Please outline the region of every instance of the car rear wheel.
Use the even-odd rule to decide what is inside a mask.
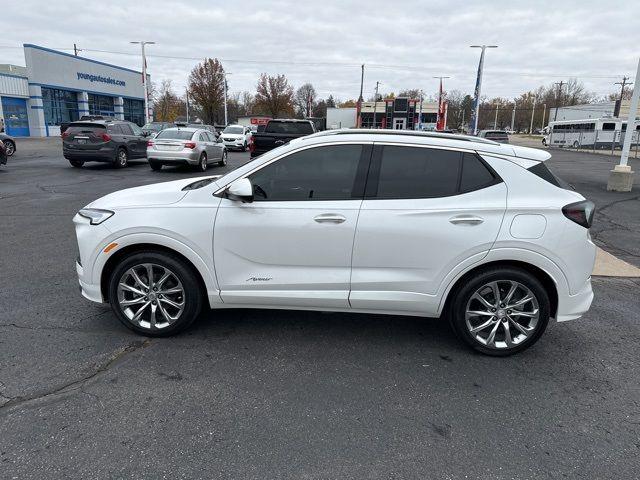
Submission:
[[[69,160],[69,162],[72,166],[76,168],[80,168],[84,165],[84,161],[74,160]]]
[[[123,168],[127,166],[128,162],[128,154],[125,148],[119,148],[116,153],[115,167],[118,168]]]
[[[15,143],[11,140],[7,140],[9,139],[3,141],[5,147],[6,155],[10,157],[11,156],[15,153]]]
[[[158,162],[150,160],[149,159],[149,164],[151,169],[155,171],[158,171],[162,169],[162,164]]]
[[[203,152],[200,157],[199,160],[198,167],[197,167],[200,171],[205,172],[207,169],[208,165],[208,161],[206,153]]]
[[[134,254],[123,259],[112,273],[109,285],[109,296],[111,307],[118,318],[125,326],[138,333],[149,336],[169,336],[185,329],[196,319],[202,307],[203,293],[194,271],[178,257],[167,253],[149,251]]]
[[[226,150],[224,150],[222,154],[222,158],[218,163],[219,166],[223,166],[222,167],[227,165],[227,155],[228,155]]]
[[[456,292],[451,305],[450,318],[453,329],[466,344],[484,354],[495,356],[505,356],[517,353],[531,346],[540,338],[547,326],[550,314],[550,302],[548,294],[540,281],[524,270],[509,267],[481,271],[471,278]]]

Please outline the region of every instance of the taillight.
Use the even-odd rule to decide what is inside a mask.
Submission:
[[[148,141],[147,142],[147,147],[150,147],[154,145],[154,142],[150,140]]]
[[[64,139],[68,137],[69,137],[70,133],[67,131],[61,133],[61,138]]]
[[[563,214],[569,219],[582,226],[588,229],[591,227],[595,210],[595,206],[593,202],[586,200],[566,205],[562,209]]]
[[[249,142],[249,151],[253,153],[254,151],[255,153],[255,140],[253,136],[251,136]]]
[[[196,148],[196,143],[194,142],[185,142],[184,144],[184,148],[192,149]]]
[[[97,136],[100,138],[104,141],[106,142],[111,140],[112,138],[110,134],[106,133],[101,133]]]

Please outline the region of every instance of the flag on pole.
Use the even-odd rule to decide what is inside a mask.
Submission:
[[[481,85],[481,78],[483,65],[484,55],[484,47],[481,53],[477,74],[476,83],[474,93],[474,99],[469,126],[469,132],[474,136],[477,132],[475,131],[476,123],[476,113],[480,99],[479,100],[479,96]]]

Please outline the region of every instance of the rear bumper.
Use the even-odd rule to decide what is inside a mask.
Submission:
[[[63,155],[66,159],[71,160],[91,161],[106,162],[113,162],[115,158],[115,151],[110,149],[104,149],[93,151],[85,151],[79,150],[63,149]]]
[[[185,165],[183,164],[197,165],[199,161],[200,155],[200,151],[188,151],[190,152],[179,151],[173,152],[169,151],[147,150],[147,159],[157,162],[169,165],[171,164],[176,165]]]
[[[584,315],[589,309],[593,300],[594,296],[591,284],[591,277],[589,277],[579,292],[574,295],[568,295],[558,299],[558,309],[556,319],[559,322],[577,319]]]

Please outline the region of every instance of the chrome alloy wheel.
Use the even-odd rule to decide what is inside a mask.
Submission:
[[[476,290],[467,303],[465,313],[466,327],[473,338],[482,345],[495,349],[508,349],[520,344],[532,335],[535,331],[539,321],[539,307],[538,300],[528,287],[518,282],[510,280],[498,280],[486,284]]]
[[[123,314],[128,318],[130,322],[139,327],[151,330],[162,329],[169,326],[179,319],[185,309],[185,292],[182,284],[176,275],[164,266],[148,263],[136,265],[125,271],[118,283],[117,292],[118,303]]]

